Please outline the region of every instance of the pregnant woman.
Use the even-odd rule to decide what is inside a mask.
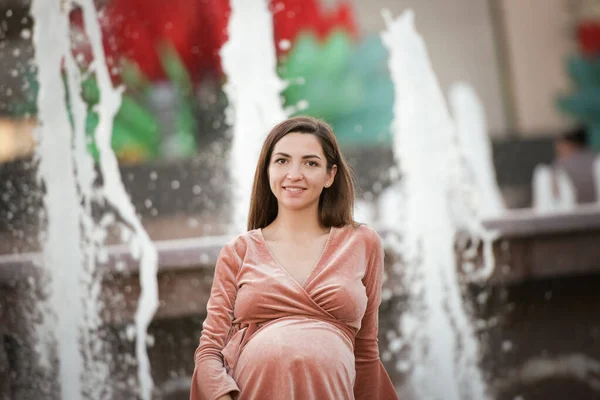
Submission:
[[[353,222],[354,188],[349,170],[341,154],[331,128],[322,121],[307,117],[294,117],[276,125],[265,140],[255,174],[247,231],[225,245],[218,259],[199,346],[195,354],[195,368],[191,388],[191,400],[219,400],[223,399],[254,400],[335,400],[350,399],[367,400],[397,399],[394,387],[379,358],[378,343],[378,310],[381,299],[384,254],[380,238],[373,229]]]

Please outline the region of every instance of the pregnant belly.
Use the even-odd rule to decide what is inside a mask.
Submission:
[[[239,379],[251,379],[258,371],[262,376],[266,370],[274,374],[295,372],[306,373],[311,370],[323,374],[330,373],[351,382],[354,380],[354,357],[352,343],[344,333],[331,323],[302,317],[303,318],[285,318],[269,324],[260,329],[247,343],[239,356],[238,363],[235,369]]]

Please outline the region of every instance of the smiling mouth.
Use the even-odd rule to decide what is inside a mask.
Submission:
[[[306,190],[305,188],[295,187],[283,187],[283,189],[287,191],[297,193]]]

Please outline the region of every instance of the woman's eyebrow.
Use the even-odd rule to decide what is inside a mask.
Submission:
[[[316,158],[320,160],[321,160],[321,157],[315,154],[312,154],[308,155],[302,156],[302,159]],[[273,155],[274,156],[281,156],[291,158],[291,157],[289,154],[281,152],[278,152]]]
[[[302,157],[303,159],[316,158],[320,160],[321,160],[321,157],[315,154],[311,154],[313,155],[306,155]]]

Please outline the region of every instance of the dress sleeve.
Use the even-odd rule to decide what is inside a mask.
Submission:
[[[368,299],[366,311],[361,323],[361,327],[357,334],[355,341],[355,359],[356,379],[354,387],[355,400],[382,399],[380,400],[398,399],[395,389],[379,357],[378,338],[378,314],[380,305],[384,267],[384,250],[379,236],[373,231],[372,235],[373,239],[369,241],[367,252],[369,256],[367,268],[363,281]]]
[[[240,392],[236,383],[226,370],[221,352],[225,345],[231,329],[233,317],[233,309],[237,292],[236,276],[240,265],[240,260],[231,247],[227,245],[220,252],[216,265],[210,296],[207,305],[207,315],[204,322],[198,348],[195,352],[195,367],[192,379],[190,394],[190,400],[213,400],[229,393],[234,397]]]

